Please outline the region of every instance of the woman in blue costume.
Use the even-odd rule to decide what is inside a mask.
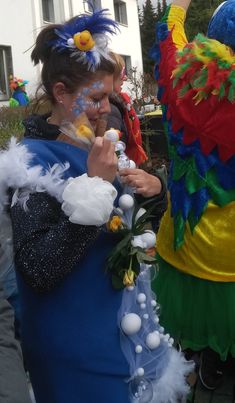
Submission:
[[[127,403],[131,401],[138,402],[142,400],[130,397],[128,381],[130,377],[129,364],[121,348],[118,315],[124,292],[113,288],[110,277],[105,271],[107,257],[120,239],[116,234],[107,231],[106,226],[121,186],[115,179],[117,172],[117,158],[113,144],[105,137],[96,137],[89,152],[65,140],[61,127],[72,127],[68,122],[74,114],[72,128],[83,129],[84,137],[92,135],[89,124],[77,126],[75,122],[80,119],[85,112],[94,132],[102,115],[110,111],[108,97],[112,90],[114,66],[107,47],[108,42],[107,33],[114,33],[116,25],[102,10],[90,15],[79,16],[62,25],[51,25],[41,30],[31,57],[35,64],[42,62],[42,82],[44,91],[53,106],[50,116],[33,116],[26,121],[26,133],[22,143],[17,144],[12,141],[9,149],[0,156],[0,172],[8,172],[7,176],[0,176],[2,195],[5,189],[10,188],[12,194],[10,211],[12,222],[15,258],[22,312],[22,341],[25,358],[34,390],[37,403]],[[184,377],[190,368],[175,351],[171,355],[167,336],[160,345],[161,360],[157,360],[158,370],[158,391],[169,395],[169,402],[175,403],[175,397],[187,392]],[[155,196],[155,215],[161,214],[165,203],[165,192],[160,180],[156,178],[155,186],[146,190],[148,174],[140,170],[140,176],[136,175],[135,192]],[[151,359],[153,371],[156,361],[152,360],[152,350],[147,348],[144,355]],[[174,362],[171,368],[171,383],[165,369],[169,367],[170,356]],[[166,403],[165,396],[153,402]],[[138,377],[142,376],[144,368],[139,368]],[[1,195],[0,206],[7,202]],[[182,363],[182,372],[178,367]]]

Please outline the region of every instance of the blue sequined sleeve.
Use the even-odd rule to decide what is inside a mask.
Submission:
[[[84,226],[71,223],[61,209],[60,203],[54,198],[46,193],[36,193],[31,195],[27,203],[28,210],[24,211],[22,207],[18,205],[13,206],[10,213],[12,221],[16,268],[24,278],[25,282],[38,292],[46,292],[52,289],[66,276],[71,272],[85,254],[92,242],[96,239],[100,229],[93,226]]]

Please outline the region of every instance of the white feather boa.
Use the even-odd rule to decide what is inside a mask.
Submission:
[[[95,225],[100,226],[107,222],[112,211],[113,207],[113,203],[117,195],[116,189],[109,183],[100,178],[90,178],[86,175],[77,178],[63,179],[64,172],[68,170],[70,166],[68,162],[64,164],[55,164],[46,170],[41,165],[30,166],[33,156],[25,145],[18,143],[16,138],[12,138],[9,143],[8,148],[0,150],[0,242],[4,250],[8,253],[12,253],[11,231],[9,227],[10,223],[5,212],[6,207],[9,203],[13,207],[17,202],[27,211],[27,204],[30,194],[37,192],[46,192],[57,199],[63,206],[64,211],[74,223],[86,225]],[[11,201],[9,201],[8,191],[10,187],[14,193]]]

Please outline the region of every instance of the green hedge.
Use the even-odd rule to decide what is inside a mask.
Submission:
[[[21,106],[13,108],[7,107],[0,107],[0,147],[3,147],[7,142],[11,136],[15,136],[18,138],[22,138],[24,131],[24,127],[22,121],[28,116],[33,113],[47,113],[50,109],[50,105],[44,102],[37,105],[33,100],[29,106],[25,107]]]

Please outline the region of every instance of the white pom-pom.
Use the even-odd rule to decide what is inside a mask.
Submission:
[[[151,303],[152,307],[156,307],[157,306],[157,302],[155,300],[151,300]]]
[[[154,232],[149,230],[148,230],[144,232],[141,236],[143,240],[146,244],[147,246],[145,247],[150,248],[151,248],[155,246],[156,242],[156,236]]]
[[[145,215],[146,211],[144,208],[140,208],[137,212],[135,218],[135,223],[144,213]]]
[[[129,291],[133,291],[134,290],[134,286],[128,286],[127,289]]]
[[[119,139],[119,134],[117,130],[115,129],[110,129],[106,131],[105,130],[104,137],[106,138],[112,142],[112,143],[116,143]]]
[[[141,303],[140,306],[140,307],[143,311],[146,307],[146,304],[145,303]]]
[[[148,334],[146,338],[146,344],[148,348],[152,350],[157,348],[160,344],[160,338],[159,334],[155,332],[152,332]]]
[[[141,345],[137,345],[135,348],[135,352],[138,354],[142,352],[143,349]]]
[[[137,296],[137,301],[138,303],[142,303],[146,302],[146,298],[147,299],[145,294],[143,293],[139,293]]]
[[[134,205],[134,200],[132,196],[128,194],[123,194],[119,199],[118,203],[120,208],[124,211],[125,211],[133,207]]]
[[[69,46],[73,46],[74,44],[74,39],[73,38],[69,38],[67,41],[67,45]]]
[[[140,377],[144,376],[144,372],[145,374],[144,368],[141,367],[137,369],[136,374],[136,375]]]
[[[146,312],[143,316],[143,318],[147,320],[148,318],[149,320],[149,316]]]
[[[133,335],[137,333],[140,330],[141,326],[141,319],[137,314],[133,313],[129,313],[124,316],[121,321],[121,327],[123,331],[126,335]]]

